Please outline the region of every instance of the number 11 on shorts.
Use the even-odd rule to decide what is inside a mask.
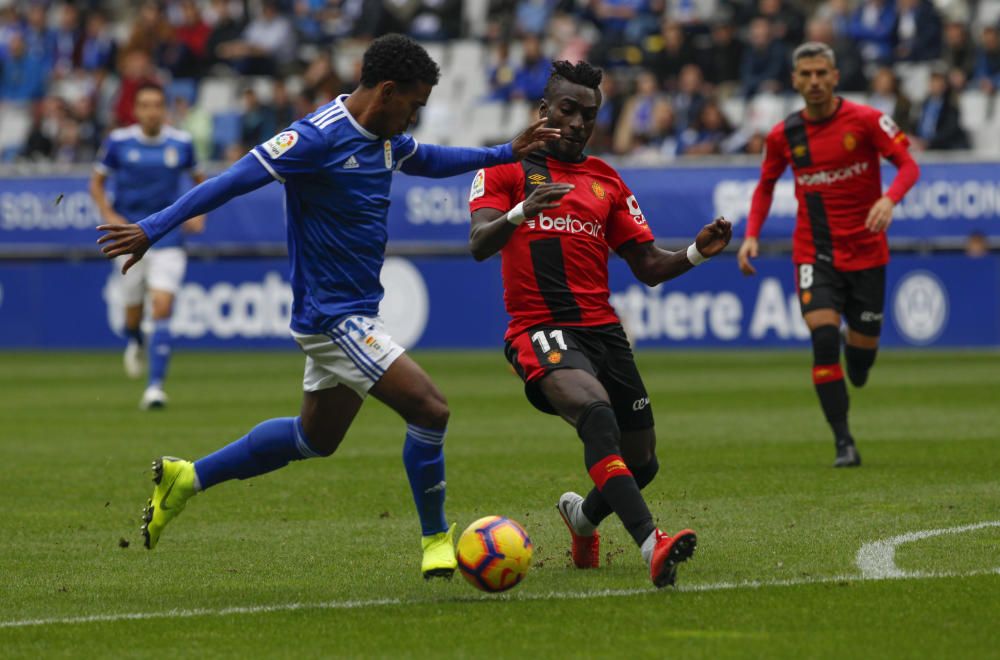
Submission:
[[[551,351],[551,345],[546,335],[544,330],[539,330],[532,335],[532,341],[537,344],[543,353],[547,353]],[[562,330],[556,329],[549,332],[549,337],[557,344],[558,348],[564,351],[568,349],[564,339]]]

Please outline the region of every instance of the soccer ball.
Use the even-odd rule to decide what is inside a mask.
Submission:
[[[458,542],[458,566],[465,579],[478,589],[489,592],[502,592],[514,587],[523,580],[529,569],[533,552],[533,544],[522,526],[513,520],[502,516],[487,516],[472,523],[462,534]]]

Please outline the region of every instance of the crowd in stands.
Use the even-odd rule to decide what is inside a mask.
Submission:
[[[540,99],[553,59],[586,59],[605,68],[604,103],[590,150],[638,159],[663,160],[711,154],[760,153],[766,128],[743,119],[760,99],[777,99],[787,110],[796,100],[790,87],[791,51],[805,39],[828,43],[836,53],[843,92],[886,111],[912,136],[917,149],[965,149],[973,142],[962,120],[959,95],[971,91],[981,94],[990,113],[1000,79],[1000,0],[637,0],[176,0],[134,2],[0,0],[0,159],[89,163],[109,130],[132,123],[135,90],[153,80],[167,91],[174,124],[192,132],[201,159],[233,159],[323,102],[356,86],[363,43],[380,34],[399,31],[430,44],[449,44],[461,39],[480,45],[483,61],[442,61],[443,68],[474,67],[484,86],[463,103],[531,103]],[[219,79],[236,81],[238,105],[219,108],[202,101],[206,88]],[[907,97],[907,75],[924,75],[918,98]],[[355,54],[352,66],[337,66],[346,51]]]

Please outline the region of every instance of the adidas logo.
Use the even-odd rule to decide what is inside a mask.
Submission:
[[[355,169],[359,167],[359,164],[354,155],[351,155],[348,159],[343,166],[344,169]]]

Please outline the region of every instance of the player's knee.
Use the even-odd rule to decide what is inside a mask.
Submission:
[[[839,363],[840,353],[840,331],[838,327],[834,325],[823,325],[811,331],[812,342],[814,357],[814,364],[821,365],[827,365]]]
[[[322,457],[328,457],[335,453],[342,441],[344,436],[342,432],[326,427],[320,422],[302,417],[302,431],[304,435],[303,440],[314,452]]]
[[[450,416],[450,410],[446,400],[440,396],[426,396],[419,404],[415,412],[406,421],[411,424],[430,429],[446,429]]]
[[[603,401],[597,401],[587,404],[577,417],[577,433],[585,445],[593,445],[605,450],[609,453],[619,453],[620,433],[615,413],[609,404]]]

